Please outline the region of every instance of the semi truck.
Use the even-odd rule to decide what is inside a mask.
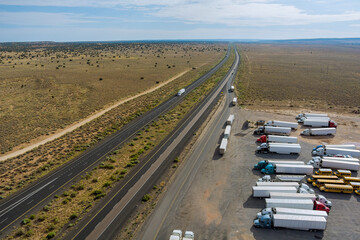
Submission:
[[[287,173],[288,174],[304,174],[309,175],[313,173],[313,170],[315,168],[311,165],[298,165],[280,164],[268,164],[265,168],[260,171],[264,174]]]
[[[287,143],[281,144],[267,143],[263,143],[259,146],[257,146],[256,152],[259,153],[268,153],[287,154],[299,154],[301,151],[301,146],[298,144],[285,144]]]
[[[262,160],[255,164],[253,169],[260,170],[264,168],[269,164],[281,164],[298,165],[304,165],[304,162],[300,161],[287,161],[277,160],[279,161],[273,160]]]
[[[173,230],[173,231],[169,239],[170,240],[182,240],[182,231],[180,230]]]
[[[308,185],[304,183],[290,182],[258,182],[257,181],[256,186],[289,186],[296,187],[298,191],[296,192],[305,193],[314,193],[314,190],[310,188],[309,187]]]
[[[232,101],[232,105],[235,106],[237,103],[237,98],[235,96]]]
[[[316,120],[323,120],[328,121],[332,120],[328,117],[303,117],[298,119],[298,123],[303,123],[306,119],[311,120],[309,119]]]
[[[324,168],[341,169],[354,171],[358,171],[360,166],[360,164],[357,162],[350,162],[331,160],[324,159],[318,160],[320,159],[316,159],[314,160],[310,160],[307,164],[308,166],[312,166],[315,168]]]
[[[265,126],[269,126],[284,127],[288,127],[293,129],[297,129],[298,127],[298,123],[282,121],[275,120],[271,120],[267,122],[263,125]]]
[[[232,113],[231,116],[230,114],[226,122],[227,125],[232,125],[235,119],[235,117]]]
[[[337,127],[337,123],[332,120],[328,121],[326,118],[325,120],[321,119],[307,118],[309,119],[305,119],[303,124],[304,126],[319,127],[335,128]]]
[[[267,198],[270,196],[270,192],[284,192],[291,193],[295,193],[299,190],[294,186],[253,186],[252,189],[253,193],[253,197],[262,198]]]
[[[274,135],[263,135],[259,137],[256,142],[263,143],[277,142],[278,143],[297,143],[298,141],[297,137],[282,136]]]
[[[329,214],[330,209],[320,202],[315,200],[314,201],[310,199],[282,199],[270,198],[266,198],[265,200],[266,206],[266,208],[280,207],[291,208],[301,209],[316,210],[325,211]]]
[[[310,129],[307,129],[303,130],[300,134],[306,136],[320,136],[331,135],[335,135],[336,133],[336,128],[314,128]]]
[[[224,132],[224,138],[229,139],[231,131],[231,125],[227,125]]]
[[[228,140],[225,138],[223,138],[220,145],[219,150],[220,154],[223,154],[221,155],[225,154],[227,146]]]
[[[355,149],[334,148],[326,147],[320,147],[315,150],[312,150],[312,155],[315,156],[325,156],[344,155],[349,155],[353,157],[360,157],[360,151]]]
[[[315,200],[322,203],[326,206],[330,208],[332,207],[332,202],[322,195],[318,195],[314,193],[292,193],[274,192],[270,192],[270,198],[287,199],[310,199],[314,201]]]
[[[306,175],[276,175],[274,179],[275,180],[272,180],[270,175],[264,175],[263,177],[259,178],[257,182],[272,182],[270,181],[279,182],[300,182],[304,179]]]
[[[183,88],[179,90],[177,94],[177,96],[181,96],[184,92],[185,94],[185,88]]]
[[[334,145],[327,144],[323,145],[319,145],[313,148],[313,151],[319,148],[334,148],[349,149],[356,149],[356,146],[354,144],[350,144]]]
[[[296,118],[297,119],[299,119],[303,117],[309,118],[310,117],[328,117],[328,114],[311,113],[310,113],[301,113],[297,115]]]
[[[312,210],[302,209],[288,208],[278,207],[276,208],[265,208],[261,210],[261,211],[257,213],[257,217],[259,220],[262,216],[266,215],[281,214],[291,215],[308,216],[312,216],[325,217],[323,218],[327,219],[328,215],[325,211]]]
[[[263,126],[259,126],[254,132],[254,134],[259,135],[263,134],[270,135],[268,134],[281,135],[285,135],[289,136],[291,132],[291,128],[287,127],[281,127]]]
[[[235,91],[234,90],[234,86],[232,84],[229,90],[231,92]]]
[[[289,215],[285,214],[273,214],[271,215],[265,215],[258,219],[254,219],[254,226],[258,228],[285,228],[290,229],[305,230],[309,231],[311,230],[315,231],[320,230],[326,230],[326,220],[324,217],[310,216]]]
[[[316,156],[311,158],[314,160],[319,160],[323,159],[328,160],[338,161],[351,162],[355,162],[359,163],[360,162],[358,158],[349,158],[333,157],[329,157],[323,156],[325,157]]]

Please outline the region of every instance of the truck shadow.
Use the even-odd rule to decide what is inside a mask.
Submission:
[[[270,159],[288,160],[290,159],[295,160],[301,156],[297,154],[271,154],[259,153],[255,152],[255,155],[258,157]]]
[[[293,239],[298,240],[317,239],[323,239],[324,237],[324,233],[323,231],[313,232],[298,230],[288,229],[271,229],[255,228],[253,225],[249,230],[253,233],[254,239],[261,240],[275,239],[280,240],[284,240]]]
[[[241,130],[247,130],[249,128],[249,124],[248,120],[245,120],[242,126]]]
[[[317,139],[321,140],[326,139],[331,139],[335,137],[335,135],[331,135],[319,136],[310,136],[300,135],[300,137],[307,139]]]
[[[243,203],[243,207],[246,208],[255,208],[259,209],[259,211],[264,208],[265,203],[265,199],[255,198],[251,196],[253,195],[249,196],[247,200]],[[254,217],[255,219],[255,216]]]

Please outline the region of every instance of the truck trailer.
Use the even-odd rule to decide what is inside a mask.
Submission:
[[[314,193],[290,193],[274,192],[270,192],[270,198],[287,199],[309,199],[318,201],[322,203],[326,206],[330,208],[332,207],[332,202],[322,195],[318,195]]]
[[[253,197],[263,198],[267,198],[270,196],[270,192],[284,192],[291,193],[295,193],[299,190],[296,187],[292,186],[253,186],[252,189],[253,193]]]
[[[263,135],[259,137],[256,142],[263,143],[277,142],[278,143],[297,143],[298,141],[297,137],[282,136],[274,135]]]
[[[326,230],[326,220],[324,217],[310,216],[289,215],[283,214],[273,214],[271,215],[265,215],[258,219],[254,219],[254,226],[258,228],[282,228],[302,230],[308,230],[306,231],[313,230],[315,231],[320,230]]]
[[[232,125],[234,121],[235,117],[234,114],[233,114],[229,115],[229,116],[226,122],[227,125]]]
[[[303,117],[309,118],[312,117],[328,117],[328,114],[311,113],[310,113],[301,113],[297,115],[296,118],[297,119],[299,119]]]
[[[264,168],[269,164],[281,164],[298,165],[304,165],[304,162],[300,161],[294,161],[278,160],[262,160],[255,164],[253,169],[260,170]]]
[[[324,145],[319,145],[313,148],[313,151],[319,148],[336,148],[347,149],[351,149],[355,150],[356,148],[357,147],[353,144],[349,144],[335,145],[326,144]]]
[[[320,136],[331,135],[335,135],[336,133],[336,128],[310,128],[312,129],[307,129],[303,130],[300,134],[306,136]]]
[[[235,106],[237,103],[237,98],[235,96],[232,101],[232,105]]]
[[[360,164],[357,162],[351,162],[339,161],[323,159],[319,160],[320,159],[314,159],[316,160],[311,160],[306,164],[312,166],[315,168],[324,168],[341,169],[354,171],[358,171],[360,166]]]
[[[231,125],[227,125],[225,128],[224,134],[224,138],[228,139],[228,141],[230,136],[231,130]]]
[[[301,209],[316,210],[326,211],[327,213],[331,210],[323,204],[323,203],[309,199],[283,199],[265,198],[266,208],[280,207],[291,208]]]
[[[271,143],[262,143],[261,145],[257,147],[256,152],[259,153],[268,153],[287,154],[299,154],[301,151],[301,146],[298,144],[289,144],[285,143],[281,144]]]
[[[325,217],[323,218],[327,219],[328,215],[325,211],[312,210],[302,209],[288,208],[279,207],[275,208],[265,208],[261,210],[261,211],[257,213],[257,217],[258,219],[265,215],[280,214],[292,215],[307,216],[312,216]]]
[[[326,120],[310,118],[309,119],[305,119],[303,125],[304,123],[304,126],[316,127],[320,127],[335,128],[337,127],[337,123],[332,120],[328,121],[326,118]]]
[[[314,150],[312,150],[312,155],[315,156],[325,156],[344,155],[349,155],[356,158],[356,157],[360,157],[360,151],[355,149],[349,149],[337,148],[323,147],[319,147]]]
[[[263,134],[268,135],[285,135],[289,136],[291,132],[291,128],[287,127],[281,127],[263,126],[259,126],[254,132],[254,134],[259,135]]]
[[[307,117],[309,118],[305,117],[301,117],[303,118],[299,118],[297,122],[300,123],[304,123],[305,120],[311,120],[309,119],[314,120],[316,120],[314,121],[319,120],[329,121],[332,120],[328,117]]]
[[[316,156],[311,158],[314,160],[322,160],[320,159],[329,160],[338,161],[349,162],[353,162],[360,163],[359,159],[357,158],[349,158],[333,157],[329,157],[323,156],[325,157]]]
[[[297,129],[298,127],[298,123],[282,121],[272,120],[269,121],[263,125],[268,126],[284,127],[288,127],[293,129]]]
[[[220,154],[225,154],[227,146],[228,140],[225,138],[223,138],[220,145],[219,150]]]
[[[260,171],[264,174],[287,173],[285,174],[304,174],[309,175],[313,173],[313,170],[315,168],[311,165],[296,165],[282,164],[278,164],[272,165],[274,164],[268,164],[265,168]]]

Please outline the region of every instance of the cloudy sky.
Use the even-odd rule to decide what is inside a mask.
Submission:
[[[0,42],[15,41],[95,41],[118,40],[185,39],[275,39],[360,37],[360,0],[354,0],[156,0],[13,0],[0,0]]]

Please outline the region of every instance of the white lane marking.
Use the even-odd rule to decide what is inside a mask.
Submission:
[[[70,176],[73,174],[71,173],[69,174],[67,175]]]
[[[1,223],[5,222],[8,218],[5,218],[4,220],[0,222]]]
[[[32,199],[31,201],[26,204],[28,205],[34,201]]]
[[[38,192],[40,191],[48,185],[50,184],[58,178],[56,178],[41,187],[34,191],[29,194],[16,202],[12,204],[4,209],[0,211],[1,215],[0,216],[1,217],[3,216],[16,207]]]
[[[51,189],[56,186],[54,185],[53,185],[48,189]]]

